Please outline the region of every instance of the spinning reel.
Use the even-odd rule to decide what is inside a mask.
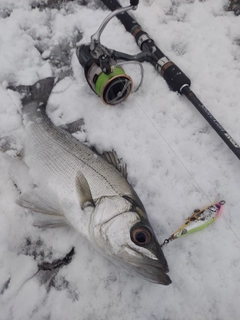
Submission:
[[[102,100],[106,104],[111,105],[115,105],[125,100],[129,95],[133,89],[133,82],[131,77],[124,72],[123,65],[130,64],[135,64],[139,66],[141,71],[141,79],[139,84],[135,91],[137,91],[142,84],[143,76],[143,68],[141,62],[146,60],[146,53],[141,53],[137,55],[130,55],[110,49],[102,45],[100,41],[101,34],[108,23],[113,17],[121,13],[131,10],[136,10],[139,0],[130,0],[130,6],[118,9],[107,16],[100,26],[96,33],[92,35],[90,44],[83,44],[77,48],[76,54],[81,65],[84,69],[86,80],[91,88]]]

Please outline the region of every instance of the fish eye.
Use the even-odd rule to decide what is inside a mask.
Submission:
[[[137,229],[132,230],[131,235],[132,240],[135,244],[140,246],[145,245],[150,243],[152,239],[152,235],[150,231],[146,228],[142,227],[135,228]]]

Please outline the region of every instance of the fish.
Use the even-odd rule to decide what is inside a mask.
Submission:
[[[92,148],[77,139],[62,127],[56,127],[47,114],[47,106],[49,97],[56,82],[54,76],[37,81],[33,86],[19,86],[11,89],[21,94],[23,123],[25,128],[24,148],[22,161],[26,164],[34,184],[33,189],[20,195],[17,201],[18,205],[28,210],[37,216],[35,226],[44,228],[69,226],[73,228],[93,245],[97,251],[114,263],[151,282],[168,286],[172,281],[167,274],[169,270],[167,261],[155,235],[142,202],[133,188],[127,180],[127,174],[126,165],[121,162],[114,151],[106,151],[102,155]]]

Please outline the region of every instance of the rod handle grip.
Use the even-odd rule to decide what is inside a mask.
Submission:
[[[189,86],[190,88],[191,83],[190,79],[182,72],[180,68],[171,61],[170,61],[167,63],[162,67],[160,72],[163,77],[168,84],[170,88],[174,91],[179,91],[177,92],[182,93],[182,88],[186,86]]]

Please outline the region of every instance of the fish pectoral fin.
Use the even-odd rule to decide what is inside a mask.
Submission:
[[[76,185],[77,193],[79,198],[80,204],[80,206],[83,211],[88,207],[94,207],[95,205],[92,196],[90,188],[87,180],[83,174],[79,171],[76,178]]]
[[[69,225],[63,213],[59,207],[54,202],[49,199],[42,197],[35,192],[21,195],[17,201],[17,204],[24,208],[29,210],[34,216],[33,226],[41,228],[50,228],[65,227]]]
[[[35,212],[33,224],[34,227],[43,228],[43,229],[50,228],[68,227],[70,226],[67,221],[65,217],[60,215],[45,213],[37,213]]]
[[[112,150],[113,151],[107,151],[102,154],[102,156],[108,163],[112,165],[127,179],[127,167],[126,163],[123,162],[121,158],[120,160],[117,155],[116,151]]]
[[[64,216],[64,214],[61,210],[60,208],[54,201],[41,196],[35,192],[31,193],[22,194],[19,198],[18,197],[17,204],[26,209],[29,209],[31,212],[36,213],[46,214],[47,215]]]

